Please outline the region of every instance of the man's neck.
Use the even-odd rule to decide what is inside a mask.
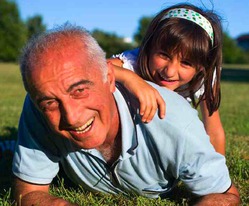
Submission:
[[[98,149],[99,151],[102,155],[105,160],[106,160],[107,164],[111,166],[118,158],[121,152],[122,143],[121,138],[121,132],[119,131],[116,137],[112,143],[104,144]]]
[[[112,165],[118,158],[121,152],[122,145],[121,136],[121,123],[120,121],[118,109],[115,99],[113,99],[113,110],[112,122],[110,130],[108,134],[107,135],[106,141],[98,148],[97,148],[100,153],[101,153],[103,157],[106,161],[108,165]]]

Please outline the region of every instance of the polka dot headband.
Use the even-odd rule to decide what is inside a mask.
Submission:
[[[208,34],[211,40],[212,46],[214,42],[214,34],[213,29],[210,22],[203,16],[200,14],[192,10],[183,8],[177,8],[175,9],[170,10],[162,17],[161,21],[166,19],[169,18],[182,18],[193,22],[197,24],[203,28]]]

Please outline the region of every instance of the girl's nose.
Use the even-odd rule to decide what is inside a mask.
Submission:
[[[165,74],[169,77],[174,77],[176,74],[178,66],[176,64],[170,63],[165,67],[165,72],[164,70]]]

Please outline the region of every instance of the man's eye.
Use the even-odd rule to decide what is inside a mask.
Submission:
[[[77,88],[79,89],[75,89],[71,94],[72,97],[77,98],[84,98],[88,96],[89,94],[88,95],[88,90],[85,88]]]
[[[84,92],[84,89],[78,89],[74,92],[76,93],[80,93],[79,94]]]
[[[52,111],[57,109],[59,104],[58,103],[57,101],[53,100],[48,100],[50,101],[45,101],[40,103],[40,108],[44,111],[48,111],[46,110],[51,111]]]

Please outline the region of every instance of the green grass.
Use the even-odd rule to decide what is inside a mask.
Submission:
[[[249,120],[249,97],[248,93],[249,89],[249,82],[227,82],[222,82],[222,102],[220,112],[224,128],[226,132],[227,144],[227,162],[232,178],[240,193],[242,201],[242,205],[249,205]],[[21,81],[18,66],[13,64],[0,64],[0,92],[1,96],[0,101],[0,142],[4,140],[9,142],[16,139],[19,115],[20,115],[25,94]],[[127,197],[122,195],[115,196],[111,195],[95,194],[85,191],[79,187],[67,187],[63,179],[59,183],[51,187],[51,193],[64,198],[80,205],[124,205],[128,206],[139,205],[170,205],[174,206],[179,205],[188,205],[188,198],[189,194],[182,185],[175,189],[170,199],[148,199],[140,196],[132,195]],[[13,204],[10,197],[11,191],[10,187],[11,183],[11,163],[12,157],[10,152],[7,148],[0,156],[0,205],[8,206]]]
[[[222,67],[226,69],[249,69],[249,65],[247,64],[223,64]]]

